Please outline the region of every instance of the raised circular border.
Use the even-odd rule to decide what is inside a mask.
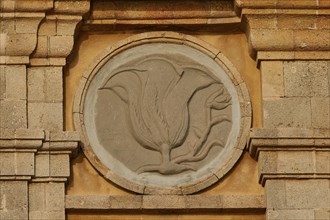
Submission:
[[[249,138],[249,132],[251,125],[252,112],[251,109],[251,104],[247,88],[239,73],[230,61],[218,50],[201,40],[191,36],[173,32],[147,32],[140,34],[134,35],[124,40],[120,41],[107,49],[93,62],[94,64],[87,69],[80,81],[78,89],[75,96],[73,107],[73,117],[75,130],[80,132],[83,151],[90,162],[104,177],[122,187],[135,192],[143,194],[192,194],[212,185],[225,175],[235,164],[241,156]],[[239,134],[233,151],[230,158],[227,158],[225,165],[209,173],[205,178],[201,179],[196,183],[188,183],[179,187],[170,187],[148,186],[135,183],[128,180],[113,172],[100,161],[95,154],[88,140],[83,117],[84,105],[87,89],[100,68],[104,65],[114,56],[127,49],[140,45],[151,43],[168,43],[183,44],[198,50],[213,59],[226,73],[234,85],[239,99],[241,117]]]

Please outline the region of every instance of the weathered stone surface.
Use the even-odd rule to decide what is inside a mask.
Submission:
[[[28,69],[28,98],[29,102],[62,102],[63,98],[63,88],[62,71],[62,67],[33,67]]]
[[[330,152],[328,151],[316,151],[315,154],[315,159],[316,163],[315,168],[317,173],[321,173],[328,174],[330,173]]]
[[[1,203],[0,207],[0,219],[27,219],[28,217],[28,193],[27,182],[25,181],[0,181],[0,199]]]
[[[63,128],[63,116],[62,111],[63,108],[62,103],[28,103],[28,120],[29,128],[34,129],[60,130],[64,129]]]
[[[69,177],[70,175],[69,155],[67,154],[50,154],[49,160],[50,172],[50,176],[55,177]]]
[[[296,98],[291,98],[269,99],[269,98],[264,100],[264,127],[268,128],[285,127],[302,127],[307,128],[311,127],[311,113],[310,98],[298,97]]]
[[[285,219],[296,220],[307,220],[314,219],[314,211],[311,209],[282,209],[278,210],[274,209],[276,210],[267,210],[267,212],[266,214],[268,219],[271,220],[281,220]]]
[[[24,100],[0,100],[0,111],[1,113],[0,128],[7,129],[12,129],[25,128],[27,127],[26,108],[26,101]]]
[[[30,176],[34,175],[34,153],[20,152],[0,152],[0,176],[16,176],[14,175]]]
[[[1,65],[0,68],[0,77],[1,83],[0,88],[0,99],[8,99],[21,100],[25,100],[26,98],[26,71],[25,66],[21,65],[13,65],[7,66]]]
[[[321,128],[325,129],[329,128],[330,122],[330,97],[312,97],[311,100],[312,120],[312,127],[315,128]]]
[[[269,62],[262,62],[261,64],[262,80],[262,96],[265,97],[283,97],[284,95],[284,89],[283,68],[283,62],[279,61],[273,61]]]
[[[30,183],[29,186],[29,219],[65,219],[64,206],[65,208],[64,193],[64,183]]]
[[[329,179],[317,179],[315,180],[294,180],[286,181],[285,186],[286,184],[286,204],[288,208],[297,209],[302,209],[325,208],[329,208],[330,200],[330,196]]]
[[[284,62],[284,74],[285,92],[285,96],[290,97],[294,97],[301,96],[305,97],[312,96],[329,96],[329,86],[327,82],[328,81],[327,70],[327,62],[316,62],[296,61],[293,62]]]
[[[36,154],[35,159],[35,176],[38,177],[49,177],[50,175],[50,166],[49,157],[50,157],[49,153],[45,152],[47,153],[42,153]]]

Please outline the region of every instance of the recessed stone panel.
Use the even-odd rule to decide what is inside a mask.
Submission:
[[[220,65],[229,61],[215,61],[216,54],[210,54],[213,48],[205,50],[205,43],[200,42],[204,47],[198,47],[199,40],[195,39],[196,47],[184,42],[182,35],[171,33],[171,39],[167,39],[163,33],[153,33],[154,38],[144,41],[148,34],[138,35],[125,41],[117,47],[109,49],[86,74],[88,81],[82,80],[84,90],[76,96],[75,107],[79,104],[83,114],[83,121],[79,120],[75,121],[76,129],[82,131],[87,141],[84,145],[84,151],[90,161],[105,177],[127,189],[141,193],[154,194],[183,194],[196,192],[210,185],[226,174],[239,158],[244,147],[243,137],[250,125],[250,111],[242,115],[241,106],[250,106],[248,96],[242,96],[241,91],[245,85],[243,81],[240,87],[236,87],[231,79],[235,78],[228,69],[234,68]]]

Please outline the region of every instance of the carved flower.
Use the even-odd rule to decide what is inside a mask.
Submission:
[[[189,110],[188,105],[193,95],[197,92],[217,82],[212,78],[199,66],[179,66],[163,57],[156,57],[144,60],[131,67],[118,70],[107,79],[100,89],[105,89],[113,91],[128,107],[128,119],[130,131],[134,137],[144,148],[160,152],[162,159],[161,163],[157,165],[147,165],[140,168],[137,172],[158,172],[164,174],[169,174],[178,173],[187,170],[193,170],[194,166],[173,162],[171,158],[171,150],[182,145],[186,138],[189,125]],[[220,91],[208,98],[208,105],[213,108],[220,109],[228,106],[228,100],[223,104],[223,98]]]

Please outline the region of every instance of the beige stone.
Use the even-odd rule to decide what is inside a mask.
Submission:
[[[56,35],[56,20],[53,20],[45,19],[40,25],[38,32],[38,35],[41,36],[52,36]]]
[[[296,220],[309,220],[314,219],[314,211],[311,209],[285,209],[281,210],[267,210],[266,216],[267,214],[267,219],[272,220],[281,220],[285,219]]]
[[[33,183],[29,184],[29,219],[65,219],[64,206],[64,183],[49,183]]]
[[[320,50],[322,47],[322,50],[329,50],[330,48],[330,37],[329,30],[296,30],[293,32],[294,40],[294,46],[299,50]]]
[[[311,127],[311,112],[310,99],[308,98],[298,97],[295,98],[264,99],[264,125],[266,128],[285,127],[302,127],[306,128]]]
[[[51,36],[49,39],[49,43],[48,52],[49,56],[56,57],[65,57],[69,55],[72,49],[73,43],[73,36]]]
[[[26,108],[26,101],[22,100],[0,100],[0,111],[1,113],[0,128],[10,129],[25,128],[27,127]]]
[[[1,203],[0,207],[0,219],[27,219],[28,217],[28,197],[27,182],[25,181],[0,181],[0,199]]]
[[[297,209],[325,208],[329,208],[330,200],[330,196],[329,179],[317,179],[315,180],[290,180],[285,182],[286,188],[286,202],[288,208]]]
[[[3,98],[14,100],[26,100],[26,71],[25,66],[21,65],[11,65],[9,66],[2,66],[0,70],[1,74],[1,83],[2,81],[0,96],[1,98],[1,93]]]
[[[172,196],[174,195],[168,196],[155,196],[151,195],[153,196],[143,196],[142,203],[142,208],[145,209],[155,209],[159,208],[166,209],[173,208],[180,209],[185,208],[185,197],[183,196]]]
[[[35,176],[38,177],[49,177],[50,175],[50,159],[49,161],[50,156],[48,152],[42,153],[44,152],[37,154],[36,153],[35,160]]]
[[[49,160],[50,172],[50,176],[55,177],[69,177],[70,175],[70,169],[69,162],[70,162],[68,154],[50,154]]]
[[[315,220],[319,220],[330,219],[330,210],[328,209],[318,209],[314,210],[314,216]]]
[[[328,151],[316,151],[315,153],[316,173],[322,173],[326,174],[330,173],[330,152]]]
[[[283,62],[279,61],[274,61],[268,62],[264,61],[266,62],[261,62],[262,82],[262,96],[265,97],[283,97],[284,95],[284,89],[283,68]]]
[[[63,120],[62,107],[62,103],[28,103],[28,120],[29,128],[34,129],[39,129],[58,130],[62,130],[63,128]]]
[[[301,151],[297,152],[293,151],[281,151],[277,153],[277,173],[285,174],[287,173],[291,174],[296,173],[314,173],[315,168],[314,167],[313,151]]]
[[[287,207],[286,200],[286,195],[285,186],[286,181],[284,180],[267,180],[265,184],[266,194],[266,199],[267,207],[269,210],[276,209],[284,209]]]
[[[63,94],[62,71],[62,67],[33,67],[28,69],[28,98],[29,102],[62,102],[63,98]]]
[[[324,129],[329,128],[330,122],[330,97],[312,97],[311,99],[312,119],[312,127],[315,128],[319,128]]]

